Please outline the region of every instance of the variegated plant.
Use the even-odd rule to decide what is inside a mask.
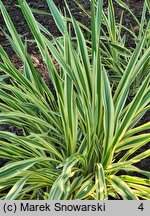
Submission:
[[[118,82],[122,76],[130,58],[134,50],[133,47],[137,45],[144,35],[146,38],[142,47],[143,51],[141,53],[140,58],[147,49],[150,45],[150,22],[149,18],[150,10],[150,4],[148,0],[143,1],[143,8],[140,21],[132,11],[127,4],[126,4],[121,0],[115,0],[114,2],[119,5],[123,9],[120,18],[116,19],[115,12],[115,7],[112,0],[108,0],[108,6],[106,14],[106,10],[103,10],[101,19],[102,25],[101,29],[102,33],[100,39],[100,46],[102,57],[101,55],[102,63],[107,67],[107,71],[109,74],[110,80],[115,86],[118,85]],[[134,81],[131,86],[129,94],[129,97],[135,95],[143,80],[148,74],[150,69],[150,64],[148,60],[140,70]],[[83,5],[81,4],[79,0],[73,0],[79,7],[82,11],[85,17],[85,21],[88,18],[93,23],[92,19],[93,15],[92,12],[85,10]],[[91,38],[92,33],[95,29],[91,29],[91,30],[84,25],[82,23],[78,22],[81,27],[84,31],[85,37],[87,33],[87,35]],[[128,25],[130,24],[130,28],[123,24],[124,19],[126,19],[126,11],[130,16],[132,21]],[[86,37],[87,44],[90,49],[91,41]],[[97,0],[93,3],[96,9],[97,7]],[[68,18],[70,22],[71,20]]]
[[[79,24],[70,13],[70,18],[74,28],[76,40],[72,39],[71,34],[67,27],[67,22],[54,4],[52,0],[46,0],[58,28],[62,35],[61,39],[55,38],[50,42],[43,33],[47,30],[36,21],[28,5],[25,0],[17,0],[33,35],[48,70],[50,79],[56,92],[56,98],[35,69],[30,57],[13,24],[2,2],[0,0],[0,9],[11,36],[5,34],[14,50],[23,62],[24,68],[22,72],[15,68],[3,48],[0,46],[0,55],[2,59],[0,63],[0,70],[5,74],[0,76],[0,124],[10,124],[22,129],[22,136],[18,136],[12,133],[0,131],[0,157],[6,159],[6,163],[0,170],[0,199],[47,199],[51,200],[66,199],[93,199],[102,200],[114,198],[119,199],[150,199],[149,181],[150,173],[136,167],[135,164],[150,155],[150,149],[135,155],[135,152],[150,141],[150,133],[142,133],[150,128],[150,122],[138,126],[137,124],[144,115],[150,108],[150,72],[146,75],[140,87],[131,102],[127,103],[130,88],[143,67],[150,59],[150,47],[145,48],[146,35],[142,36],[135,49],[130,57],[117,86],[113,85],[108,74],[106,65],[102,63],[101,39],[101,23],[103,5],[102,0],[98,0],[96,8],[93,0],[91,0],[92,28],[91,50],[87,44]],[[61,67],[58,72],[52,59],[54,57]],[[5,83],[5,78],[11,79],[11,84]],[[142,176],[137,178],[136,173]],[[143,54],[143,46],[145,51]]]

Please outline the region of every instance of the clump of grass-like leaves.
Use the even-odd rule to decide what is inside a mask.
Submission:
[[[46,0],[57,26],[62,34],[61,39],[48,40],[42,32],[47,32],[35,19],[31,10],[25,0],[17,0],[33,35],[48,70],[50,79],[55,89],[56,99],[34,67],[30,57],[13,24],[2,2],[0,0],[0,9],[11,36],[6,35],[14,50],[23,62],[24,68],[22,73],[14,67],[4,49],[0,46],[0,55],[2,59],[0,63],[0,69],[5,75],[0,75],[0,124],[8,123],[22,129],[22,137],[8,132],[0,132],[0,156],[8,161],[0,170],[0,199],[7,199],[94,199],[103,200],[112,197],[116,199],[150,199],[149,181],[150,173],[137,168],[134,164],[149,156],[150,150],[134,155],[136,151],[150,141],[150,133],[142,133],[150,127],[150,121],[137,127],[136,125],[142,117],[150,108],[150,76],[149,69],[150,47],[144,47],[147,40],[147,32],[141,36],[139,41],[124,65],[118,80],[118,84],[115,88],[108,72],[109,65],[104,64],[103,59],[102,44],[104,35],[101,39],[101,28],[103,12],[103,0],[98,0],[95,8],[94,0],[91,0],[91,13],[92,29],[90,50],[79,23],[70,15],[70,19],[75,32],[75,40],[67,28],[67,21],[58,10],[52,0]],[[133,82],[145,68],[146,72],[141,85],[130,103],[126,103]],[[60,72],[57,71],[51,55],[55,57],[60,66]],[[6,76],[11,80],[11,85],[5,82]],[[124,155],[118,159],[118,155],[125,150]],[[134,173],[139,173],[142,177],[136,177]],[[122,175],[119,171],[123,171],[127,174]],[[114,62],[117,57],[112,55]]]

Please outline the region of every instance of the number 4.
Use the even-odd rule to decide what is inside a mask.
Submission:
[[[143,211],[144,209],[143,203],[141,203],[138,208],[139,210]]]

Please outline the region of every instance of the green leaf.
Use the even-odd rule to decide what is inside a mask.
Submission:
[[[116,44],[118,45],[111,43],[109,43],[109,45],[116,49],[120,55],[128,57],[130,57],[132,53],[126,48],[124,46],[120,45]]]
[[[30,159],[21,161],[8,164],[1,168],[0,169],[0,174],[1,172],[0,178],[0,182],[7,179],[20,175],[23,171],[27,170],[31,167],[36,163],[41,162],[43,158],[33,158],[35,159]]]
[[[97,164],[95,165],[96,169],[95,174],[96,178],[95,176],[96,186],[96,195],[97,193],[96,199],[99,200],[106,200],[107,198],[107,188],[105,176],[105,172],[103,168],[102,164]]]
[[[50,200],[58,200],[63,199],[64,195],[66,199],[67,199],[69,195],[69,192],[71,189],[69,185],[69,179],[74,176],[75,172],[74,170],[73,172],[73,168],[75,165],[82,157],[79,156],[81,155],[75,154],[65,160],[63,164],[61,164],[56,168],[62,167],[63,165],[63,169],[61,174],[54,183],[50,191],[48,198]],[[66,192],[66,188],[68,188],[67,190]]]
[[[65,23],[63,17],[57,8],[52,0],[47,0],[47,3],[49,7],[53,17],[58,28],[61,33],[64,34],[65,30]]]
[[[103,89],[104,93],[103,97],[104,113],[104,132],[105,136],[104,141],[104,149],[103,154],[106,155],[109,149],[113,139],[114,123],[114,110],[113,99],[111,93],[111,89],[107,75],[105,68],[103,71]],[[110,151],[109,154],[111,154]]]
[[[75,195],[75,198],[73,199],[80,199],[81,200],[86,198],[87,197],[89,196],[93,197],[91,196],[95,189],[95,185],[93,181],[91,180],[86,180],[82,185],[78,191]]]
[[[110,175],[108,181],[109,179],[109,181],[112,185],[116,192],[125,200],[138,200],[137,196],[134,193],[130,187],[120,178],[114,175],[111,176]]]
[[[17,181],[8,193],[5,198],[5,200],[13,200],[18,199],[16,198],[20,195],[19,194],[24,186],[26,182],[30,176],[31,175],[27,175],[25,176],[21,178],[19,178],[21,179]]]

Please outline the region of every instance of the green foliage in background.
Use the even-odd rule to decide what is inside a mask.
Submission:
[[[26,49],[26,45],[21,40],[2,2],[0,0],[0,9],[10,34],[5,34],[14,50],[23,62],[23,72],[15,68],[3,48],[0,46],[0,55],[2,59],[0,63],[0,70],[5,74],[0,76],[0,124],[10,124],[22,130],[22,135],[18,136],[12,133],[0,131],[0,157],[5,158],[7,162],[0,170],[0,199],[47,199],[51,200],[68,199],[90,199],[103,200],[112,198],[129,200],[150,199],[150,173],[136,167],[135,164],[150,155],[150,150],[141,153],[133,154],[150,141],[150,133],[142,133],[150,128],[150,122],[138,126],[137,124],[144,115],[150,108],[150,51],[148,35],[150,31],[148,23],[145,33],[141,32],[136,43],[136,48],[126,48],[123,38],[119,46],[117,40],[121,40],[121,34],[118,38],[118,28],[122,28],[122,23],[118,26],[114,22],[114,14],[112,0],[109,1],[108,16],[105,20],[102,0],[95,1],[91,0],[91,34],[90,41],[86,40],[80,23],[75,20],[71,14],[69,19],[64,17],[59,11],[52,0],[47,0],[51,13],[62,36],[49,41],[43,33],[51,34],[40,24],[35,19],[31,10],[25,0],[18,0],[19,5],[31,31],[48,70],[50,79],[54,87],[56,95],[47,86],[36,70]],[[131,101],[127,103],[133,84],[143,73],[141,85],[136,90]],[[71,20],[75,34],[73,39],[68,24]],[[61,69],[57,70],[53,61],[53,56],[57,61]],[[117,85],[113,83],[111,74],[115,74],[117,81]],[[108,22],[108,31],[106,35],[103,26]],[[143,11],[147,10],[148,5],[146,0]],[[4,79],[10,78],[9,85]],[[120,4],[125,5],[119,0]]]
[[[120,14],[120,18],[116,19],[115,12],[116,10],[118,18],[119,16],[119,9],[115,10],[115,5],[114,5],[112,0],[108,0],[108,4],[107,13],[106,12],[106,7],[102,12],[101,23],[102,21],[101,32],[101,37],[100,46],[102,57],[102,62],[107,68],[107,73],[109,73],[110,79],[112,83],[116,86],[120,80],[129,61],[134,50],[134,48],[141,40],[145,35],[145,39],[140,57],[141,58],[144,52],[146,52],[147,48],[150,47],[150,22],[149,18],[150,12],[150,6],[149,1],[145,0],[143,3],[143,8],[140,20],[137,19],[137,18],[130,8],[123,1],[119,0],[114,0],[123,10]],[[144,78],[148,75],[150,68],[150,62],[147,61],[140,70],[140,71],[136,77],[130,88],[129,97],[134,96],[138,89],[141,85]],[[79,0],[74,0],[81,10],[85,16],[86,21],[88,18],[92,23],[92,16],[93,18],[92,12],[85,10],[83,5],[81,4]],[[86,27],[80,23],[79,24],[84,31],[86,36],[87,34],[91,39],[93,30]],[[128,15],[130,18],[130,22],[128,21],[125,26],[124,21]],[[93,4],[97,9],[97,0]],[[91,44],[91,40],[87,40],[87,45]]]

